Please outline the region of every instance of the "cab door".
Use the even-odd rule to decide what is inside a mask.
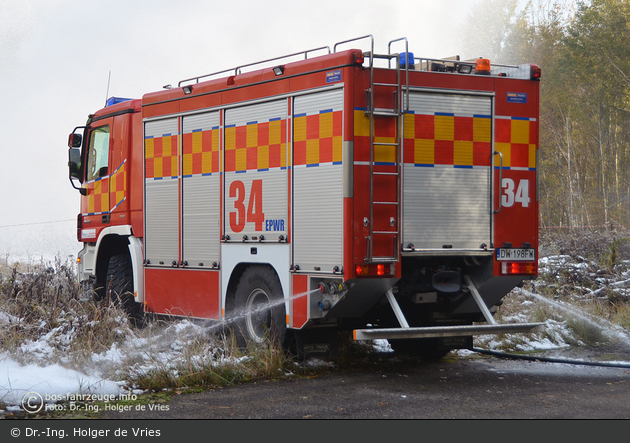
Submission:
[[[87,150],[85,154],[85,180],[82,187],[86,190],[86,194],[81,203],[81,212],[84,217],[88,217],[86,222],[93,225],[97,224],[97,220],[108,222],[108,215],[110,211],[110,167],[113,126],[113,119],[104,119],[90,126],[88,134]]]

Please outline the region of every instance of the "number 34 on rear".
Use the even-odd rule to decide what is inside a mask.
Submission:
[[[502,178],[502,207],[511,207],[518,203],[523,207],[528,207],[530,202],[529,189],[529,179],[522,179],[517,182],[510,178]]]

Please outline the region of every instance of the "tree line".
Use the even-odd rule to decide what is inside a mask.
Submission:
[[[539,132],[540,136],[538,169],[539,177],[540,227],[617,226],[630,227],[630,0],[532,0],[523,7],[517,0],[483,0],[474,6],[463,32],[464,58],[484,57],[510,64],[533,63],[542,67]]]

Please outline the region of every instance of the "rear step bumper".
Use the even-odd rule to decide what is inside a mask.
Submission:
[[[480,325],[444,326],[410,327],[390,288],[386,293],[386,297],[401,327],[397,328],[358,329],[353,331],[354,340],[391,339],[406,339],[417,338],[469,336],[490,334],[542,332],[544,323],[524,323],[502,324],[497,323],[493,317],[470,277],[465,274],[464,279],[471,294],[488,324]]]
[[[401,328],[388,328],[358,329],[353,331],[354,340],[393,339],[426,338],[441,337],[469,336],[491,334],[516,333],[525,333],[542,332],[544,323],[518,323],[514,324],[498,324],[482,325],[450,326],[415,327]]]

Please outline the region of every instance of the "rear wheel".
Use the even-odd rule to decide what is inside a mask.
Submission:
[[[408,339],[388,340],[393,350],[397,353],[417,357],[425,361],[436,361],[447,355],[451,350],[441,348],[439,339],[435,338],[423,338],[421,339]]]
[[[133,271],[130,258],[125,254],[119,254],[111,257],[108,264],[106,284],[106,297],[116,305],[122,307],[134,325],[138,325],[142,317],[142,306],[135,302],[133,290],[134,290]]]
[[[418,358],[424,361],[436,361],[447,355],[451,349],[444,346],[441,338],[409,338],[407,339],[389,339],[388,341],[394,351],[398,354]],[[435,325],[431,318],[431,311],[418,306],[412,303],[408,299],[402,298],[396,298],[404,314],[406,319],[411,327],[426,327]],[[399,328],[400,324],[396,318],[390,306],[386,306],[381,313],[384,321],[383,327]]]
[[[285,345],[286,327],[286,315],[282,287],[275,271],[270,266],[249,266],[244,272],[238,282],[235,293],[235,309],[234,316],[236,320],[236,335],[239,347],[244,348],[250,343],[259,344],[275,342],[281,345]]]

